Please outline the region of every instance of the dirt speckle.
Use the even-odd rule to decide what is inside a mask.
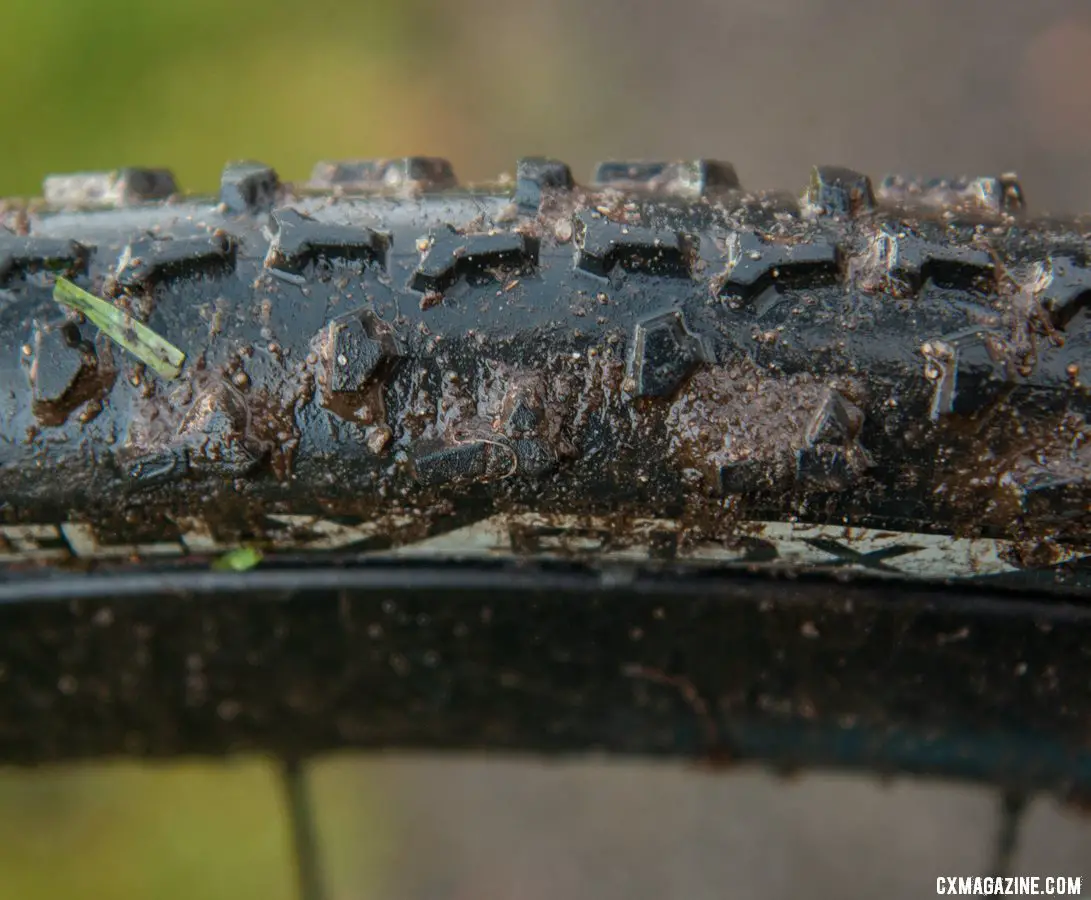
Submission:
[[[720,469],[741,464],[757,464],[765,471],[762,479],[771,482],[784,475],[794,463],[795,453],[804,447],[810,425],[823,406],[831,390],[835,389],[849,396],[865,394],[864,386],[848,378],[833,382],[808,374],[772,376],[747,360],[717,368],[698,371],[671,405],[666,421],[672,450],[681,465],[704,472],[710,482],[718,484]]]
[[[367,440],[368,448],[376,455],[381,455],[389,445],[393,435],[391,430],[387,425],[382,425],[370,430]]]

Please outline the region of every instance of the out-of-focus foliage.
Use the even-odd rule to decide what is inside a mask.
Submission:
[[[114,764],[36,771],[0,770],[0,897],[24,900],[83,898],[90,900],[234,900],[251,897],[268,900],[294,900],[295,884],[288,825],[274,767],[254,760],[246,763],[151,765]],[[365,897],[381,893],[376,884],[389,837],[357,765],[338,761],[314,765],[311,775],[319,818],[324,858],[336,896]]]
[[[227,158],[267,157],[288,178],[306,177],[318,154],[334,157],[426,153],[435,135],[458,129],[442,120],[442,104],[433,101],[431,79],[414,77],[415,59],[426,59],[435,41],[436,14],[423,9],[421,0],[254,0],[162,2],[127,0],[6,0],[0,20],[0,195],[37,194],[43,174],[132,165],[167,165],[189,189],[211,189]]]

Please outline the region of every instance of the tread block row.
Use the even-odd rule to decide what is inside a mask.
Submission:
[[[987,409],[1006,392],[1016,379],[1015,367],[1006,357],[1007,336],[996,328],[972,327],[931,339],[922,344],[921,353],[925,360],[925,376],[935,385],[929,414],[933,422],[947,416],[974,416]]]
[[[883,228],[875,239],[875,253],[891,276],[903,278],[917,286],[930,279],[940,283],[961,284],[980,276],[992,277],[995,267],[992,255],[986,250],[934,241],[910,231],[895,233]]]
[[[233,270],[236,258],[236,240],[229,235],[216,233],[211,235],[164,240],[146,239],[132,242],[126,247],[118,261],[116,272],[117,283],[123,288],[134,289],[155,286],[178,278],[217,274]]]
[[[538,210],[543,190],[566,191],[574,188],[574,180],[569,166],[557,160],[541,157],[521,158],[517,164],[514,202],[523,209]]]
[[[836,166],[815,166],[812,170],[811,178],[805,197],[809,206],[821,214],[839,216],[852,216],[864,214],[875,210],[876,202],[871,180],[865,175],[850,169]]]
[[[689,331],[680,312],[670,311],[637,323],[634,334],[628,372],[632,395],[639,397],[672,397],[701,362],[709,361],[710,357],[699,337]]]
[[[915,176],[891,175],[882,179],[878,189],[878,196],[883,202],[936,207],[970,207],[993,213],[1016,213],[1025,209],[1025,197],[1018,177],[1013,173],[1006,173],[999,176],[923,178]]]
[[[384,266],[389,245],[389,237],[369,228],[319,222],[290,208],[274,210],[271,217],[274,235],[265,260],[265,266],[299,273],[308,265],[321,260],[355,260],[377,263]]]
[[[327,327],[327,340],[331,393],[357,393],[381,381],[382,377],[391,373],[406,353],[390,325],[379,320],[372,310],[362,307],[334,318]]]
[[[90,248],[73,240],[18,236],[0,233],[0,287],[19,276],[43,270],[73,274],[86,274],[90,256]]]
[[[1067,328],[1080,310],[1087,308],[1091,295],[1091,269],[1084,260],[1068,255],[1058,255],[1049,257],[1044,266],[1050,278],[1042,293],[1042,303],[1052,316],[1054,326],[1063,330]]]
[[[825,240],[791,243],[772,241],[757,232],[732,232],[727,241],[728,265],[721,280],[720,295],[734,291],[757,292],[775,281],[789,281],[802,277],[813,278],[817,276],[836,277],[841,262],[838,245]]]
[[[684,196],[702,197],[742,188],[732,163],[706,159],[686,161],[608,161],[597,164],[592,181],[598,186],[625,189],[639,188]]]
[[[1012,172],[996,176],[923,178],[918,176],[890,175],[882,179],[876,192],[868,176],[842,166],[814,166],[804,197],[810,206],[824,215],[859,215],[875,209],[876,198],[888,203],[977,208],[995,213],[1017,213],[1025,207],[1025,196],[1018,177]],[[598,187],[645,190],[687,197],[707,197],[742,188],[733,164],[711,158],[684,161],[610,160],[596,165],[591,183]],[[401,158],[322,161],[315,165],[307,185],[310,189],[366,192],[385,189],[446,190],[459,185],[450,161],[437,157],[405,157]],[[173,175],[168,169],[128,167],[112,171],[65,173],[48,176],[43,183],[43,197],[49,205],[61,207],[124,206],[167,199],[179,192]],[[230,213],[256,213],[271,208],[281,187],[274,168],[255,161],[231,162],[222,171],[220,201]],[[536,208],[542,189],[573,189],[571,169],[561,161],[543,157],[525,157],[517,161],[515,201],[521,208]]]
[[[72,207],[104,205],[109,206],[125,206],[165,199],[178,192],[173,174],[168,169],[123,168],[115,171],[105,172],[87,172],[51,175],[45,178],[42,188],[44,200],[51,206]]]
[[[791,243],[773,240],[756,231],[731,232],[726,242],[728,261],[724,273],[718,278],[718,296],[758,293],[774,283],[787,285],[804,280],[809,284],[819,280],[833,281],[838,278],[843,262],[841,251],[835,243],[822,239]],[[988,250],[971,247],[955,246],[931,240],[909,231],[895,233],[884,228],[871,240],[869,258],[883,278],[909,282],[916,289],[929,280],[946,285],[970,285],[977,279],[994,279],[996,263]]]
[[[256,214],[268,210],[273,206],[280,191],[279,177],[274,169],[260,162],[244,161],[229,164],[223,171],[221,177],[220,202],[227,212],[237,214]]]
[[[370,191],[386,189],[396,189],[441,190],[456,187],[458,183],[451,163],[445,159],[434,157],[407,157],[390,159],[362,159],[318,162],[314,167],[308,187],[319,189],[338,189],[344,191]]]
[[[573,233],[577,250],[576,265],[578,269],[599,277],[607,277],[618,264],[627,271],[656,275],[687,277],[690,270],[690,254],[686,239],[678,232],[640,226],[624,225],[584,209],[573,217]]]
[[[411,277],[410,286],[413,290],[425,293],[442,292],[448,289],[459,279],[491,267],[524,267],[538,265],[539,244],[537,240],[524,234],[507,232],[462,234],[448,227],[430,233],[425,239],[427,246],[423,258]]]

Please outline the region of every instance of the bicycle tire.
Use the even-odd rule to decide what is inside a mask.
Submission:
[[[172,190],[171,180],[156,170],[120,173],[109,191],[93,177],[47,180],[49,206],[7,207],[0,243],[4,334],[0,485],[8,534],[34,547],[36,538],[13,527],[69,524],[46,559],[65,545],[78,556],[118,558],[96,534],[171,556],[275,535],[280,546],[333,545],[379,551],[490,519],[540,544],[534,530],[578,530],[582,516],[617,548],[653,542],[652,556],[674,558],[701,539],[724,547],[762,537],[747,522],[790,522],[1003,541],[1004,574],[1045,570],[1063,584],[1088,535],[1086,435],[1089,271],[1081,224],[1027,220],[1017,182],[998,178],[922,185],[888,178],[878,203],[867,178],[820,166],[803,198],[743,193],[727,164],[603,165],[593,189],[576,188],[566,166],[546,160],[522,161],[514,191],[459,191],[443,161],[421,159],[319,167],[317,190],[284,188],[271,169],[253,164],[227,168],[219,200],[136,201]],[[165,380],[52,301],[50,267],[125,306],[189,357],[180,379]],[[333,539],[331,519],[368,525]],[[307,515],[318,517],[318,541],[305,539]],[[86,210],[88,197],[114,205]]]
[[[0,206],[0,330],[11,338],[0,354],[0,617],[36,622],[45,600],[68,598],[78,609],[51,613],[73,626],[130,593],[123,580],[158,598],[246,595],[305,596],[308,571],[444,573],[457,593],[460,572],[486,572],[498,588],[516,572],[574,566],[588,592],[606,571],[624,587],[670,572],[675,586],[712,577],[729,600],[732,578],[769,578],[768,596],[790,595],[782,576],[830,579],[837,591],[902,592],[918,603],[929,585],[979,628],[979,608],[959,591],[982,591],[1028,627],[1059,611],[1079,610],[1090,589],[1087,431],[1090,280],[1085,220],[1030,218],[1014,176],[932,180],[886,178],[878,187],[850,169],[817,166],[801,195],[744,191],[729,163],[603,163],[591,186],[577,186],[565,164],[541,158],[519,160],[514,179],[462,189],[444,160],[412,159],[320,164],[308,185],[283,185],[270,167],[251,162],[226,167],[218,198],[179,196],[168,173],[148,169],[47,179],[44,199]],[[163,378],[52,298],[57,275],[127,311],[187,355],[178,378]],[[11,758],[119,752],[125,735],[105,728],[63,749],[22,728],[9,746]],[[207,582],[207,564],[240,545],[260,548],[262,570]],[[440,583],[344,575],[355,591],[445,593]],[[137,728],[145,752],[230,749],[241,737],[159,743]],[[294,587],[243,587],[260,574],[297,578]],[[1073,737],[1067,713],[1034,727]],[[883,723],[905,718],[894,690]],[[8,699],[26,715],[27,695]]]

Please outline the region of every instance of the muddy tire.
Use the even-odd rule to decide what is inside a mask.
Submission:
[[[286,186],[262,164],[228,166],[218,199],[179,198],[170,174],[150,169],[46,179],[45,201],[5,204],[0,235],[0,488],[2,564],[209,556],[246,542],[277,551],[596,557],[861,570],[915,578],[989,578],[1073,586],[1088,539],[1091,453],[1087,443],[1090,271],[1083,223],[1029,219],[1013,176],[926,182],[890,177],[878,186],[849,170],[818,166],[801,196],[746,193],[728,163],[604,163],[591,187],[577,187],[566,165],[545,159],[521,159],[513,182],[461,190],[445,160],[410,159],[320,164],[308,185]],[[57,273],[130,311],[187,355],[180,378],[164,379],[51,298]]]

